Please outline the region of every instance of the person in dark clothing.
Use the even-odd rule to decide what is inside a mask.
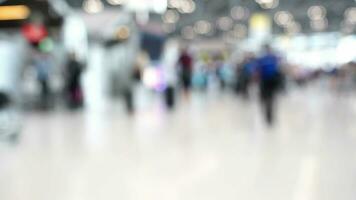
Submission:
[[[193,64],[193,60],[191,56],[187,51],[188,50],[183,50],[179,59],[180,71],[180,79],[181,83],[183,86],[184,92],[187,94],[189,91],[191,87],[192,72]]]
[[[279,59],[275,53],[274,54],[269,44],[264,47],[265,52],[263,56],[258,60],[258,69],[260,77],[260,94],[262,105],[264,111],[266,122],[270,125],[274,124],[275,118],[274,114],[275,106],[276,96],[280,83],[280,73]]]
[[[253,76],[254,73],[258,64],[258,63],[254,55],[255,54],[249,53],[247,54],[246,54],[244,59],[240,66],[238,66],[238,70],[237,74],[238,80],[238,92],[242,94],[244,96],[242,97],[248,98],[249,96],[249,86],[252,80]]]
[[[7,92],[4,92],[0,91],[0,111],[5,108],[9,106],[11,104],[11,100],[8,94],[5,93]]]
[[[81,85],[81,77],[83,69],[83,65],[77,59],[75,54],[71,54],[67,65],[67,85],[66,89],[68,102],[70,107],[73,108],[77,108],[82,106],[83,104],[83,93]]]

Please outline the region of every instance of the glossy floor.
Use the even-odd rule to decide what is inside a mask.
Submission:
[[[151,102],[141,106],[135,115],[127,116],[118,105],[114,104],[102,108],[72,113],[61,111],[49,113],[31,113],[27,114],[20,142],[16,145],[1,144],[0,153],[0,200],[172,200],[290,200],[354,200],[356,196],[356,97],[352,95],[339,95],[323,90],[313,88],[292,91],[279,99],[278,124],[272,129],[267,129],[261,118],[257,100],[247,102],[227,93],[195,94],[188,100],[182,100],[174,112],[167,112],[157,99],[151,97]]]

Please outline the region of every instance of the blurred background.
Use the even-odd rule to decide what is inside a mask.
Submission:
[[[323,200],[356,199],[356,126],[354,122],[356,116],[356,0],[85,0],[0,0],[0,199],[5,200],[89,200],[94,199],[151,200],[243,199],[252,200],[268,199]]]

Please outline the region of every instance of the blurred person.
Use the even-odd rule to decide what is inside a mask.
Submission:
[[[67,72],[66,79],[66,94],[68,102],[70,108],[79,108],[83,106],[84,96],[83,98],[83,93],[81,85],[81,78],[84,68],[83,64],[79,61],[75,53],[70,53],[68,61],[66,74]]]
[[[268,125],[273,125],[275,120],[274,111],[275,111],[276,95],[281,83],[281,78],[280,61],[277,55],[273,51],[269,45],[265,45],[263,50],[264,50],[263,54],[258,60],[258,71],[260,79],[260,94],[262,106],[266,121]]]
[[[49,54],[40,52],[36,52],[34,58],[34,64],[37,74],[37,79],[41,89],[40,90],[40,107],[44,109],[48,109],[50,105],[50,97],[51,93],[50,84],[50,75],[52,71],[52,66],[51,59]]]
[[[254,74],[256,70],[257,65],[258,65],[255,55],[252,53],[246,53],[244,57],[244,59],[238,68],[237,74],[238,92],[239,92],[246,98],[250,97],[249,96],[249,86],[252,80]]]
[[[187,49],[184,49],[181,53],[178,62],[180,69],[180,80],[183,87],[184,92],[187,97],[191,88],[192,75],[193,67],[193,59],[191,55],[189,53]]]
[[[218,79],[220,84],[220,88],[223,89],[224,89],[226,85],[225,78],[225,71],[224,58],[223,53],[220,53],[215,56],[215,65],[216,75]]]
[[[193,81],[195,86],[199,89],[204,91],[207,87],[207,81],[208,75],[207,64],[202,57],[201,55],[200,58],[196,60],[196,63],[194,68],[194,72]]]

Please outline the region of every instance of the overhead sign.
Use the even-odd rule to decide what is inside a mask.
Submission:
[[[23,5],[16,5],[12,6],[0,6],[0,20],[21,20],[26,19],[28,18],[30,14],[30,10],[27,6]]]

